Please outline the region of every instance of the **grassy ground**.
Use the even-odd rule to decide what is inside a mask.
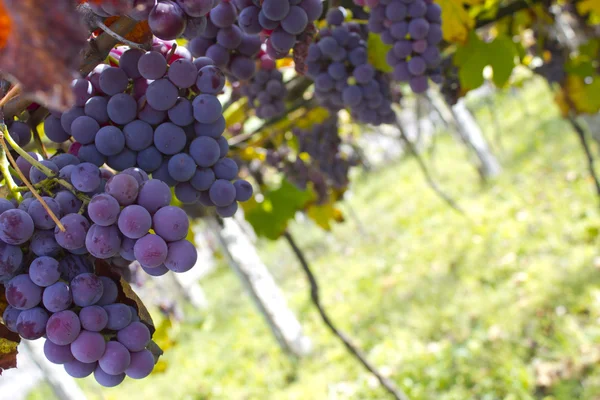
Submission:
[[[520,102],[505,95],[497,98],[497,113],[502,126],[503,151],[496,149],[505,170],[500,178],[483,186],[463,149],[448,136],[440,137],[435,156],[427,160],[441,186],[468,211],[467,219],[451,211],[426,185],[414,161],[404,160],[372,174],[358,176],[350,203],[368,233],[362,235],[354,218],[326,233],[307,223],[296,223],[291,230],[307,254],[320,281],[323,298],[334,320],[364,348],[369,358],[414,399],[458,400],[473,399],[600,399],[600,279],[598,243],[600,224],[597,203],[577,138],[560,118],[543,84],[529,86]],[[286,242],[260,243],[260,253],[277,278],[315,347],[311,356],[295,362],[281,352],[234,275],[224,266],[202,283],[212,304],[207,313],[190,310],[188,320],[178,328],[177,343],[164,357],[168,369],[140,382],[129,381],[117,389],[99,391],[89,380],[83,384],[91,398],[200,400],[205,399],[385,399],[385,393],[326,330],[309,300],[307,286],[298,265]],[[488,137],[494,136],[494,126],[487,108],[475,112]],[[529,116],[519,109],[527,103]],[[37,392],[31,398],[49,398]]]

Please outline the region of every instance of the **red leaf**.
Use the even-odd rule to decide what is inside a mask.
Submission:
[[[73,0],[54,0],[50,1],[30,0],[0,0],[4,2],[4,6],[10,18],[11,28],[7,43],[0,51],[0,73],[8,75],[21,84],[25,93],[34,96],[37,101],[52,109],[63,110],[69,108],[74,102],[70,84],[80,64],[80,53],[86,42],[86,32]]]
[[[17,364],[17,354],[18,352],[17,347],[20,342],[19,335],[13,332],[9,331],[5,325],[0,323],[0,376],[3,371],[12,368],[16,368]]]

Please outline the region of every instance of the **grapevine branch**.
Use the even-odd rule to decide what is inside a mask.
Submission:
[[[319,285],[302,251],[298,246],[290,233],[287,230],[283,235],[298,259],[308,279],[311,290],[311,298],[323,321],[332,332],[336,336],[341,340],[349,352],[370,372],[376,377],[381,384],[390,394],[394,398],[398,400],[409,400],[408,396],[395,386],[393,382],[381,374],[374,365],[369,362],[361,350],[354,345],[348,336],[337,328],[329,316],[324,308],[320,298],[320,290]]]
[[[145,51],[149,50],[149,46],[145,46],[141,44],[136,43],[127,39],[115,32],[107,26],[98,18],[95,22],[99,28],[101,28],[103,31],[114,39],[132,48],[135,48],[140,50]]]
[[[595,186],[597,194],[600,201],[600,181],[596,173],[595,168],[595,161],[588,143],[586,136],[585,130],[573,116],[569,116],[568,120],[574,129],[579,139],[586,156],[589,171],[590,175],[594,181]]]
[[[399,121],[395,121],[399,131],[402,139],[405,143],[410,153],[416,160],[428,184],[433,191],[441,198],[455,211],[460,214],[464,216],[466,215],[464,211],[451,197],[446,194],[439,188],[437,184],[433,179],[425,163],[417,151],[413,144],[408,138],[404,130]]]

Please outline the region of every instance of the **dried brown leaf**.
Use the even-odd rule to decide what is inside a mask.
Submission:
[[[74,98],[70,88],[70,84],[80,63],[80,53],[86,42],[86,31],[76,10],[76,2],[72,0],[54,0],[50,1],[28,0],[1,0],[9,17],[11,29],[6,45],[0,51],[0,72],[21,84],[24,91],[49,108],[60,110],[65,110],[73,104]]]

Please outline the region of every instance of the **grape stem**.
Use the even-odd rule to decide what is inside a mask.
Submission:
[[[5,148],[2,146],[0,146],[0,172],[3,176],[5,181],[8,188],[12,194],[19,202],[22,200],[22,196],[19,191],[17,186],[11,174],[9,162],[7,158]]]
[[[21,90],[21,86],[18,84],[12,87],[0,101],[0,107],[2,107],[10,100],[20,94]]]
[[[318,282],[308,263],[303,253],[288,230],[283,235],[286,240],[299,261],[306,275],[310,285],[311,300],[317,309],[323,321],[336,337],[340,339],[348,350],[367,370],[373,374],[392,397],[397,400],[409,400],[408,396],[399,389],[395,385],[391,380],[387,378],[372,364],[367,359],[364,353],[358,348],[352,342],[348,336],[337,328],[324,308],[320,298],[320,290]]]
[[[119,34],[115,32],[105,25],[101,19],[97,18],[95,22],[99,28],[101,28],[106,34],[110,36],[114,39],[132,48],[135,48],[140,50],[145,51],[149,50],[149,46],[145,46],[141,44],[131,41],[125,38]]]
[[[58,228],[63,232],[66,230],[62,223],[61,223],[59,219],[50,208],[42,197],[40,196],[38,192],[28,180],[18,166],[16,162],[10,153],[10,151],[4,139],[6,138],[9,142],[13,141],[8,132],[6,125],[3,122],[0,126],[0,144],[4,152],[15,169],[20,178],[29,189],[32,194],[40,203],[54,222],[55,222]],[[11,144],[14,148],[13,142]],[[16,147],[20,149],[17,145]]]
[[[8,133],[6,125],[2,124],[0,129],[2,130],[3,136],[2,145],[6,147],[6,140],[14,150],[22,157],[48,177],[54,177],[55,175],[53,171],[39,162],[35,159],[28,153],[20,147]],[[19,169],[16,168],[18,173]]]

